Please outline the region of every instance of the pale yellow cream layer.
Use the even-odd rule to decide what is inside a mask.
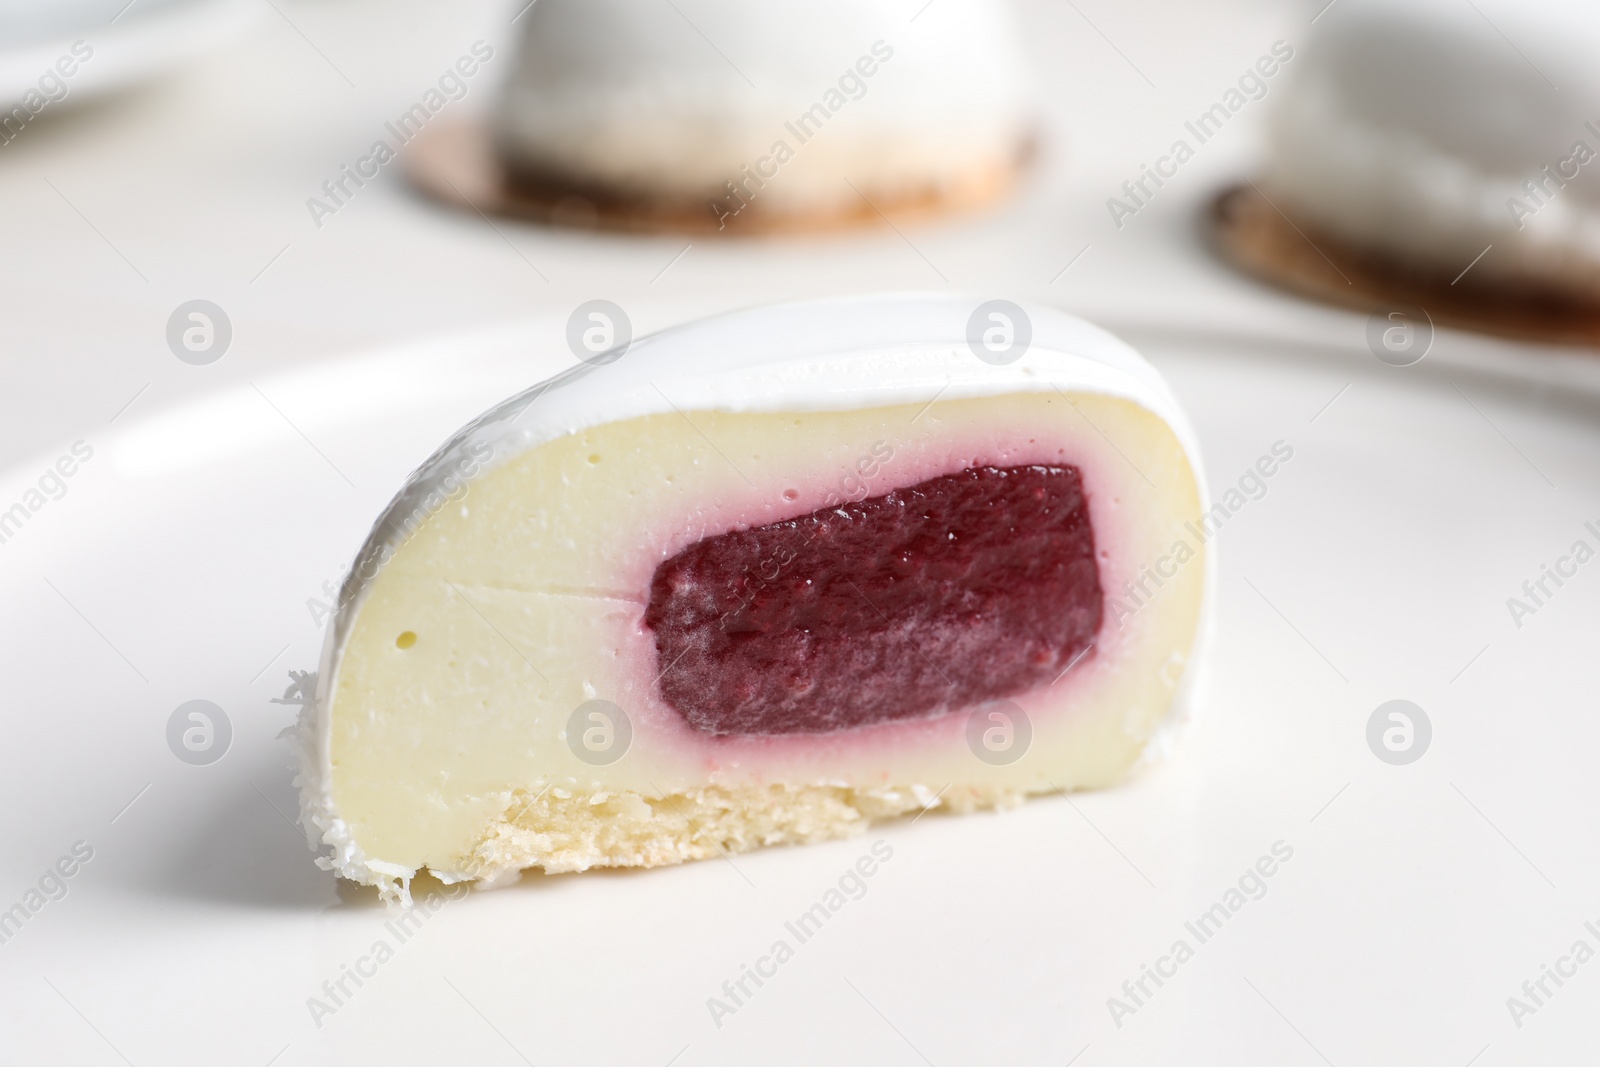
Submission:
[[[1103,395],[1050,392],[839,412],[763,414],[695,411],[630,418],[552,440],[496,465],[421,525],[373,579],[336,663],[331,705],[331,795],[356,844],[371,861],[480,877],[523,866],[654,865],[730,848],[834,836],[926,803],[943,788],[949,807],[1002,804],[1033,791],[1110,785],[1125,775],[1170,709],[1196,640],[1206,588],[1205,548],[1187,526],[1202,509],[1195,474],[1170,427],[1137,403]],[[862,499],[974,464],[1009,464],[1070,462],[1083,472],[1108,608],[1095,651],[1054,686],[1015,698],[1030,718],[1033,737],[1027,753],[1012,764],[986,764],[968,747],[965,715],[819,736],[729,739],[696,734],[659,698],[653,639],[641,622],[654,565],[701,537],[799,515],[839,499]],[[573,709],[596,697],[623,707],[634,734],[625,756],[605,766],[579,760],[565,736]],[[1170,575],[1130,598],[1122,589],[1162,561]],[[1174,564],[1171,549],[1182,540],[1193,554]]]

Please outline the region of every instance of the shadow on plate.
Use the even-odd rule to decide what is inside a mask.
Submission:
[[[194,832],[183,838],[167,856],[152,856],[145,867],[128,875],[132,888],[161,897],[227,906],[276,910],[383,909],[376,889],[345,881],[318,867],[297,823],[298,800],[287,768],[239,765]],[[424,872],[411,883],[414,900],[437,896],[456,897],[474,892],[446,885]],[[495,892],[536,892],[572,878],[527,872],[520,881]],[[585,871],[580,877],[611,879],[651,876],[651,870]]]

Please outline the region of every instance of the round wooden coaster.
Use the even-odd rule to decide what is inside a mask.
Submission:
[[[1227,189],[1212,202],[1207,229],[1214,248],[1232,265],[1262,280],[1315,299],[1368,312],[1411,306],[1423,308],[1436,325],[1456,327],[1523,341],[1600,346],[1600,292],[1588,302],[1530,284],[1475,282],[1468,271],[1453,283],[1383,255],[1359,249],[1315,229],[1293,222],[1251,183]]]
[[[408,143],[404,161],[410,182],[426,194],[451,206],[483,214],[526,219],[552,225],[633,232],[721,236],[810,233],[886,226],[983,207],[1008,194],[1032,154],[1031,142],[1020,149],[1016,161],[966,181],[956,188],[932,188],[892,199],[857,196],[852,206],[835,212],[799,215],[766,210],[758,194],[738,212],[719,212],[709,203],[623,198],[596,190],[513,175],[495,154],[487,128],[479,121],[443,120],[427,126]]]

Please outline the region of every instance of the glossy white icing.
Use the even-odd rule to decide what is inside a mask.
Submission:
[[[1006,3],[990,0],[828,0],[798,5],[729,0],[542,0],[521,18],[522,44],[494,123],[501,152],[512,164],[560,179],[645,198],[688,199],[695,207],[756,168],[769,179],[744,186],[770,210],[820,209],[858,196],[847,184],[887,194],[1012,164],[1029,127],[1028,83]],[[793,158],[773,160],[773,147],[781,141]]]
[[[1266,178],[1283,208],[1336,236],[1454,275],[1492,244],[1493,248],[1473,269],[1477,280],[1531,276],[1556,285],[1593,288],[1600,273],[1600,162],[1590,161],[1600,150],[1600,8],[1573,0],[1342,0],[1319,19],[1271,120]]]

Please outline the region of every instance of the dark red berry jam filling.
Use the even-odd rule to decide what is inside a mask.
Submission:
[[[972,467],[871,498],[764,526],[708,537],[682,550],[655,569],[644,621],[655,637],[661,695],[693,728],[716,735],[818,733],[889,721],[922,718],[1047,685],[1093,644],[1103,614],[1092,529],[1079,471],[1071,466]]]

